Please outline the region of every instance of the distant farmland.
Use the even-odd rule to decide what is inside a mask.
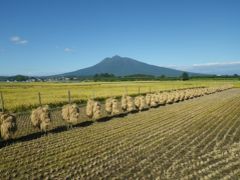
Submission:
[[[205,81],[197,80],[193,81],[169,81],[147,82],[149,81],[141,82],[111,82],[107,83],[101,82],[93,83],[95,82],[69,83],[0,83],[0,90],[3,94],[5,106],[5,108],[11,111],[21,111],[28,110],[34,107],[38,106],[39,102],[38,96],[38,92],[40,92],[43,105],[51,103],[53,105],[64,103],[68,102],[68,90],[72,91],[71,92],[71,97],[72,101],[80,102],[82,100],[87,100],[88,98],[95,97],[102,98],[112,96],[120,96],[127,91],[129,95],[130,94],[136,94],[140,91],[141,93],[145,93],[151,91],[155,91],[177,89],[195,87],[204,86],[209,87],[213,86],[217,86],[225,84],[233,84],[236,86],[240,87],[239,81],[218,81],[209,80]]]

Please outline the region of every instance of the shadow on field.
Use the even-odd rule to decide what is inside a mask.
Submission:
[[[68,130],[67,127],[68,126],[59,126],[57,127],[52,129],[45,134],[44,132],[38,132],[30,134],[13,139],[6,141],[0,141],[0,148],[2,148],[9,145],[16,143],[29,141],[40,138],[41,137],[47,136],[47,134],[53,134],[63,132]],[[95,122],[91,121],[86,121],[79,123],[73,126],[74,127],[86,127],[91,125]],[[69,130],[71,130],[70,128]]]
[[[95,121],[100,122],[106,122],[114,118],[123,117],[127,116],[129,114],[127,113],[120,113],[120,114],[109,116],[103,117]]]
[[[21,142],[29,141],[39,138],[45,134],[41,132],[37,132],[35,133],[29,134],[25,136],[20,137],[15,139],[13,139],[6,141],[2,141],[0,144],[0,148],[16,143]]]
[[[50,130],[48,133],[55,134],[56,133],[58,133],[69,130],[67,128],[67,126],[59,126],[55,128]]]
[[[90,120],[89,121],[85,121],[77,124],[72,127],[86,127],[92,125],[94,122]]]
[[[143,108],[145,109],[141,110],[141,112],[147,111],[151,108]]]
[[[29,141],[43,137],[49,135],[47,134],[52,134],[59,133],[70,130],[72,129],[68,129],[66,125],[62,125],[54,128],[50,130],[46,133],[42,132],[37,132],[23,136],[13,139],[6,141],[0,141],[0,148],[2,148],[8,146],[12,144]],[[127,116],[129,114],[134,114],[140,112],[137,110],[135,110],[131,112],[125,112],[115,115],[105,117],[99,118],[101,119],[96,120],[96,122],[105,122],[109,121],[114,118],[119,118]],[[87,120],[80,123],[73,125],[73,128],[86,127],[87,127],[93,124],[95,122],[91,120]],[[146,111],[149,109],[145,109],[141,111]]]
[[[58,126],[50,130],[46,133],[42,132],[37,132],[30,134],[24,135],[26,136],[17,137],[17,138],[6,141],[0,141],[0,148],[2,148],[16,143],[25,142],[40,138],[49,135],[47,134],[51,134],[60,133],[65,131],[72,130],[67,128],[67,125],[61,125],[63,126]],[[131,112],[123,112],[119,114],[116,115],[106,116],[96,120],[96,122],[105,122],[109,121],[114,118],[121,118],[126,116],[129,114],[134,114],[139,112],[141,111],[136,110],[135,110]],[[73,128],[87,127],[93,124],[95,122],[91,120],[87,120],[80,123],[73,125]],[[142,111],[146,111],[149,109],[145,108],[147,109],[142,110]]]
[[[140,111],[138,110],[134,110],[130,112],[123,112],[119,114],[115,115],[108,116],[100,118],[101,119],[95,120],[98,122],[106,122],[114,118],[119,118],[124,117],[130,114],[135,114],[141,112],[148,111],[149,109],[150,108],[146,108]]]
[[[135,114],[139,112],[139,110],[134,110],[129,113],[131,114]]]

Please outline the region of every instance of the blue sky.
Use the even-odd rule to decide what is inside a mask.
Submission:
[[[224,63],[233,62],[240,63],[240,0],[0,0],[0,75],[24,74],[29,75],[45,75],[66,72],[79,69],[93,65],[106,57],[110,57],[117,54],[121,56],[134,58],[145,62],[151,64],[163,66],[172,66],[178,68],[195,64]]]

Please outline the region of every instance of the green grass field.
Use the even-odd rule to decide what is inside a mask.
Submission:
[[[42,93],[41,94],[43,104],[48,104],[57,105],[61,103],[66,103],[68,100],[68,90],[71,90],[71,95],[72,101],[76,101],[85,100],[91,97],[105,98],[111,96],[120,96],[126,92],[127,89],[128,94],[134,94],[138,93],[140,87],[140,93],[145,93],[150,91],[154,91],[176,89],[193,87],[204,86],[210,87],[211,86],[218,86],[224,84],[232,84],[236,87],[240,87],[240,82],[232,80],[228,81],[218,80],[219,81],[207,80],[192,80],[190,81],[148,81],[126,82],[90,82],[68,83],[50,83],[46,82],[42,83],[0,83],[0,90],[3,94],[5,109],[15,112],[18,111],[23,111],[37,106],[39,102],[38,97],[38,92]]]

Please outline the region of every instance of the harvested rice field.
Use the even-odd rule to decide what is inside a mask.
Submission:
[[[161,106],[137,113],[131,113],[124,116],[91,123],[86,123],[80,126],[76,126],[72,129],[67,131],[53,131],[35,138],[23,138],[11,143],[3,145],[0,150],[0,175],[1,179],[114,179],[239,179],[240,173],[240,89],[231,89],[177,103]]]

